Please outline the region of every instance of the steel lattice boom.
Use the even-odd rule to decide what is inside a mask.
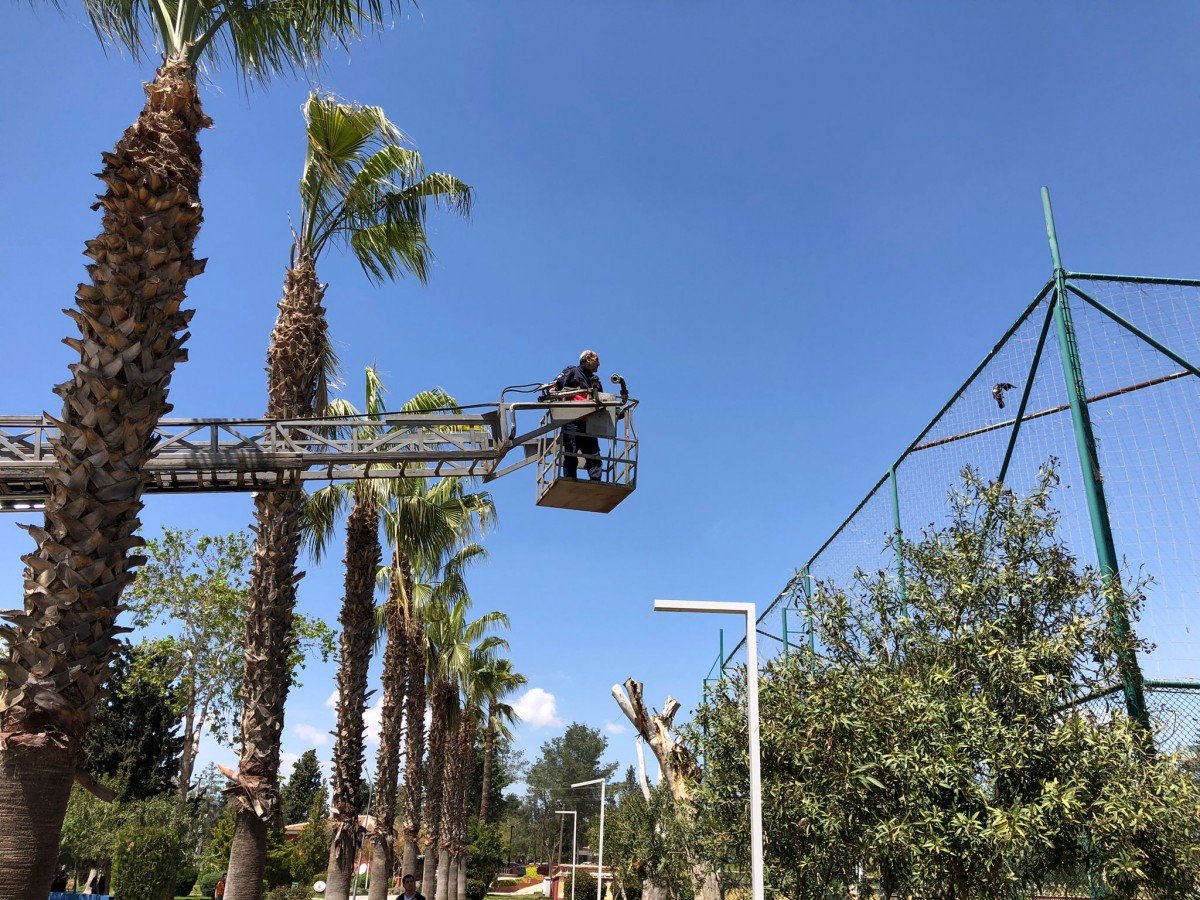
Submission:
[[[452,412],[287,420],[243,419],[163,419],[156,429],[157,447],[147,469],[147,492],[230,492],[263,490],[310,480],[332,481],[376,477],[476,476],[489,480],[531,463],[559,442],[557,431],[567,422],[597,414],[626,416],[637,403],[602,394],[598,399],[582,402],[501,403],[479,415]],[[46,480],[57,464],[51,448],[57,436],[57,424],[48,416],[0,417],[0,513],[38,508],[47,496]],[[517,429],[518,412],[542,412],[541,424],[521,434]],[[504,457],[521,446],[524,458],[501,467]]]

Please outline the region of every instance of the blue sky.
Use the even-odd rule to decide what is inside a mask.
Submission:
[[[533,751],[567,722],[621,723],[608,686],[634,674],[657,705],[670,691],[691,708],[716,648],[716,621],[651,615],[655,595],[769,601],[1015,317],[1050,274],[1037,188],[1052,186],[1068,268],[1176,275],[1196,274],[1200,120],[1196,7],[1187,4],[715,3],[448,3],[405,13],[388,32],[331,61],[317,83],[347,99],[382,105],[422,151],[430,168],[453,171],[478,189],[472,223],[433,219],[437,264],[428,288],[411,281],[373,289],[348,260],[331,253],[322,269],[351,398],[358,399],[362,366],[377,361],[396,400],[438,384],[465,402],[494,401],[503,385],[549,378],[588,345],[641,396],[642,463],[638,493],[609,517],[535,508],[528,470],[494,485],[501,521],[473,583],[478,608],[509,611],[514,661],[541,693],[543,715],[520,728],[520,744]],[[102,50],[74,4],[64,14],[20,3],[0,6],[1,168],[4,184],[0,269],[7,334],[2,414],[57,411],[50,387],[65,375],[68,306],[99,218],[89,208],[99,156],[135,117],[151,67]],[[175,416],[257,416],[263,412],[264,352],[285,265],[301,157],[303,80],[282,80],[248,95],[230,74],[215,72],[205,90],[205,222],[198,250],[211,264],[192,284],[191,358],[172,383]],[[311,665],[288,704],[285,750],[330,753],[332,666]],[[249,523],[248,497],[150,497],[144,518],[150,533],[167,524],[226,532]],[[300,609],[335,621],[342,587],[337,555],[302,581]],[[15,606],[27,539],[11,517],[0,522],[0,581]],[[612,735],[614,758],[633,760],[629,732]]]

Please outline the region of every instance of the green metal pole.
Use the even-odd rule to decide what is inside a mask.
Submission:
[[[802,579],[802,583],[807,602],[806,607],[806,617],[807,623],[810,655],[815,658],[815,632],[811,610],[812,590],[811,575],[807,565],[803,570]]]
[[[902,537],[898,488],[895,467],[894,464],[889,470],[889,478],[891,489],[892,505],[897,563],[899,592],[905,615],[908,614],[907,592]]]
[[[723,629],[719,629],[719,647],[718,664],[720,668],[719,674],[721,678],[723,678],[725,657],[724,650],[724,634]]]
[[[1131,635],[1131,628],[1122,598],[1118,559],[1114,544],[1094,435],[1087,405],[1081,366],[1048,189],[1042,187],[1042,197],[1047,231],[1054,268],[1055,292],[1053,300],[1056,331],[1095,546],[1102,577],[1110,605],[1109,612],[1113,627],[1122,644],[1118,660],[1128,714],[1149,731],[1149,718],[1145,703],[1143,680],[1136,654],[1124,646],[1125,639]]]
[[[785,659],[789,654],[789,639],[787,613],[787,607],[786,602],[781,606],[782,618],[782,628],[783,648]]]

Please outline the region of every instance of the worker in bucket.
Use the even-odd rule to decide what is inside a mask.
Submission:
[[[577,478],[578,455],[584,456],[590,481],[599,482],[602,476],[602,466],[599,453],[599,442],[597,438],[586,433],[586,419],[582,418],[567,423],[562,429],[564,449],[563,474],[565,478],[573,479]],[[578,364],[564,368],[553,382],[554,390],[558,392],[575,391],[568,399],[580,401],[589,399],[593,390],[600,391],[600,381],[598,371],[600,362],[598,354],[591,350],[586,350],[580,355]]]

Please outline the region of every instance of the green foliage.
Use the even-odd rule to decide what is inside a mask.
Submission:
[[[540,757],[531,765],[526,776],[527,791],[522,810],[522,817],[532,854],[541,859],[547,859],[559,833],[559,817],[555,815],[563,798],[579,796],[571,787],[573,783],[611,776],[616,770],[616,764],[601,765],[600,760],[609,743],[599,730],[579,723],[571,723],[562,735],[542,744]],[[592,796],[582,795],[574,805],[578,812],[578,827],[582,842],[592,821],[599,813],[599,785]]]
[[[1147,753],[1146,735],[1122,715],[1100,718],[1083,713],[1072,702],[1115,679],[1117,651],[1134,649],[1109,628],[1109,610],[1120,604],[1133,620],[1142,602],[1141,585],[1106,587],[1096,572],[1081,567],[1054,532],[1058,519],[1049,502],[1056,479],[1048,470],[1027,498],[980,482],[969,472],[953,499],[950,524],[899,546],[905,561],[907,593],[902,595],[893,576],[862,574],[850,588],[820,584],[807,606],[820,634],[821,652],[776,659],[760,679],[764,822],[769,886],[794,900],[835,896],[1000,900],[1031,895],[1046,883],[1091,877],[1113,899],[1193,896],[1200,885],[1200,790],[1174,757]],[[690,840],[720,870],[747,871],[747,791],[744,693],[738,677],[698,712],[688,739],[704,761],[704,780],[697,786]]]
[[[291,824],[307,821],[314,802],[322,791],[324,779],[315,750],[308,750],[301,755],[294,765],[288,781],[282,790],[280,798],[282,815],[284,824]]]
[[[290,845],[291,855],[291,880],[302,885],[310,885],[326,872],[330,847],[330,836],[327,825],[328,818],[326,789],[322,786],[311,802],[306,826],[295,841]]]
[[[189,896],[197,882],[199,874],[198,870],[194,866],[186,865],[177,872],[174,892],[175,896]]]
[[[504,864],[506,851],[502,830],[499,825],[483,822],[473,815],[468,822],[468,846],[467,850],[468,868],[468,877],[482,883],[484,894],[489,890],[498,873]]]
[[[663,785],[651,790],[651,798],[648,803],[636,787],[622,791],[617,806],[606,815],[606,864],[611,866],[627,897],[640,894],[643,881],[649,879],[670,897],[685,897],[691,893],[690,866],[702,862],[691,843],[692,830],[686,816],[679,808],[669,790]]]
[[[63,863],[81,869],[93,866],[106,869],[110,864],[115,847],[114,839],[120,826],[121,810],[119,804],[105,803],[77,785],[72,790],[62,829],[60,847],[60,858]]]
[[[136,580],[123,595],[137,629],[167,630],[165,637],[143,641],[144,654],[134,669],[139,680],[162,687],[177,685],[175,709],[178,717],[185,720],[184,739],[191,752],[199,746],[199,729],[206,729],[219,741],[227,745],[234,743],[241,705],[239,696],[251,553],[250,537],[243,531],[224,535],[199,535],[195,530],[164,529],[161,537],[146,542],[147,563],[138,569]],[[297,615],[295,623],[296,640],[290,662],[293,674],[314,651],[327,661],[335,648],[335,634],[322,620]]]
[[[473,877],[469,877],[466,882],[466,900],[482,900],[487,894],[487,886],[485,882]]]
[[[208,835],[201,858],[202,884],[212,875],[219,876],[227,870],[236,824],[236,812],[232,806],[227,806]],[[215,887],[217,878],[213,878],[212,882]]]
[[[267,839],[267,851],[264,878],[267,888],[275,888],[281,886],[290,886],[292,882],[292,868],[294,857],[292,846],[286,842],[283,827],[269,829]]]
[[[426,174],[421,154],[405,145],[405,138],[379,107],[340,103],[332,98],[311,94],[305,107],[308,147],[300,189],[302,208],[294,253],[316,260],[328,242],[347,244],[368,277],[377,282],[393,280],[407,270],[424,282],[432,256],[424,226],[428,204],[442,204],[466,217],[469,213],[472,199],[471,187],[445,173]]]
[[[104,780],[116,793],[119,800],[136,800],[172,791],[184,740],[176,734],[180,725],[178,713],[179,689],[173,682],[143,674],[164,665],[163,655],[153,650],[122,643],[113,659],[104,697],[85,739],[89,771]]]
[[[221,878],[226,874],[223,868],[219,871],[213,871],[203,872],[197,882],[196,887],[201,897],[210,898],[214,896],[216,887]],[[228,860],[228,854],[225,859]]]
[[[596,895],[596,879],[586,872],[581,871],[573,873],[574,885],[574,895],[577,900],[593,900]],[[569,880],[566,885],[565,897],[572,897],[571,884]]]
[[[312,893],[312,885],[301,884],[295,887],[288,885],[278,886],[268,891],[265,896],[264,900],[310,900]]]
[[[160,798],[138,804],[131,810],[115,837],[112,865],[112,892],[124,900],[160,900],[175,888],[176,874],[184,864],[186,856],[184,843],[187,827],[175,798]]]

